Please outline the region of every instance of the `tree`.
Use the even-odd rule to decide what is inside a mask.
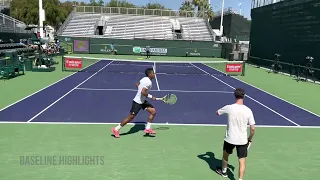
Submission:
[[[199,17],[203,17],[207,16],[210,20],[211,19],[215,16],[214,15],[213,11],[209,4],[208,0],[192,0],[192,4],[197,8],[197,16]]]
[[[90,0],[90,3],[87,5],[92,6],[104,6],[104,0],[96,0],[98,1],[94,0]]]
[[[10,8],[10,16],[19,20],[27,24],[38,24],[39,20],[39,16],[38,1],[32,0],[12,0]],[[59,0],[43,0],[43,8],[45,11],[45,20],[44,24],[47,24],[55,27],[56,26],[64,21],[72,9],[72,6],[70,2],[68,2],[71,6],[71,7],[66,4],[62,6]],[[65,7],[66,8],[61,8],[61,7]]]
[[[144,6],[143,7],[143,8],[148,9],[165,9],[163,10],[168,9],[166,8],[162,5],[158,3],[148,3]]]
[[[193,17],[194,17],[195,6],[189,1],[185,1],[185,3],[184,1],[179,9],[180,13],[180,16]]]
[[[119,7],[132,8],[136,8],[136,5],[133,4],[128,2],[129,1],[123,0],[111,0],[110,2],[105,5],[108,7]]]

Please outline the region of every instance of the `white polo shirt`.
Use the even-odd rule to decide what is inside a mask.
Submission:
[[[138,87],[138,90],[136,95],[133,100],[137,103],[139,104],[143,104],[147,98],[147,97],[142,95],[141,92],[143,88],[146,88],[148,93],[149,93],[149,92],[152,87],[152,81],[147,77],[142,78],[139,82],[140,82],[140,84]]]
[[[255,123],[254,117],[252,112],[250,108],[245,105],[234,104],[228,105],[227,105],[218,110],[218,115],[227,114],[228,118],[227,128],[226,131],[225,138],[224,140],[229,143],[235,145],[244,145],[248,143],[248,133],[247,135],[248,124],[250,125],[254,125]]]

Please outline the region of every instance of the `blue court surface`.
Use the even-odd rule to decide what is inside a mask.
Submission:
[[[148,67],[155,67],[157,75],[153,81],[152,96],[161,97],[169,93],[177,94],[178,100],[175,105],[169,105],[165,104],[161,101],[149,101],[157,108],[157,115],[153,123],[179,125],[177,124],[190,125],[226,125],[226,117],[222,116],[216,116],[216,110],[227,104],[234,103],[235,100],[233,94],[234,88],[244,88],[247,94],[245,104],[253,110],[257,126],[274,127],[316,127],[320,126],[320,118],[319,116],[274,96],[254,87],[229,76],[225,76],[220,72],[200,63],[163,63],[141,62],[130,62],[102,60],[86,68],[86,72],[77,72],[48,87],[21,100],[1,110],[0,115],[2,123],[17,123],[19,122],[40,123],[119,123],[128,115],[132,102],[137,90],[135,84],[144,76],[143,72]],[[141,111],[137,116],[134,122],[147,122],[147,112]],[[131,72],[141,72],[139,73],[129,73]]]

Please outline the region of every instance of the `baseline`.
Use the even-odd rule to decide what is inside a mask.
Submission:
[[[72,89],[66,93],[58,99],[49,105],[37,114],[27,121],[27,122],[31,122],[34,119],[40,115],[52,106],[58,102],[63,98],[69,94],[77,88],[86,82],[93,77],[98,73],[104,69],[112,63],[114,61],[111,61],[111,62],[104,66],[95,73],[93,74],[89,77],[76,86]]]
[[[30,124],[28,125],[34,124],[53,125],[116,125],[120,123],[101,123],[91,122],[93,123],[87,122],[28,122],[10,121],[0,121],[0,124]],[[153,125],[168,126],[183,126],[208,127],[225,127],[228,125],[222,124],[186,124],[162,123],[153,123]],[[283,128],[302,129],[319,129],[320,127],[320,126],[282,126],[262,125],[256,125],[256,127],[265,128]],[[143,124],[147,124],[145,123],[128,123],[128,125]]]
[[[253,98],[248,95],[245,96],[252,100],[264,107],[286,120],[297,126],[301,126],[295,122],[284,116],[278,112],[272,109],[264,104]],[[218,78],[212,75],[206,71],[195,65],[191,63],[190,64],[192,65],[196,68],[211,76],[213,78],[219,81],[229,87],[233,89],[234,91],[236,88],[232,86]]]

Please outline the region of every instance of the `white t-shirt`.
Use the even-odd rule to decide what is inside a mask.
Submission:
[[[136,95],[133,100],[137,103],[139,104],[143,104],[145,101],[147,97],[142,95],[141,92],[143,88],[146,88],[148,93],[149,93],[149,92],[152,87],[152,81],[147,77],[142,78],[139,82],[140,82],[140,85],[138,87],[138,91]]]
[[[227,114],[228,118],[227,128],[226,131],[225,138],[224,140],[229,143],[235,145],[244,145],[248,143],[247,126],[250,125],[254,125],[255,123],[254,117],[252,112],[251,109],[244,105],[234,104],[230,104],[232,105],[227,105],[218,110],[218,115]]]

